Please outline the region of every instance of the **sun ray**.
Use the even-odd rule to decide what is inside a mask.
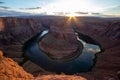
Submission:
[[[83,24],[82,23],[79,18],[75,13],[69,13],[71,14],[67,15],[68,18],[65,25],[63,26],[67,27],[71,27],[71,24],[75,24],[74,25],[73,27],[77,27],[81,28]]]

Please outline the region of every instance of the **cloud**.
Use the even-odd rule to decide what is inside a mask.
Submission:
[[[102,13],[110,15],[113,15],[120,14],[120,5],[113,5],[115,6],[111,6],[103,8],[103,9]]]
[[[5,6],[0,6],[0,10],[1,9],[7,10],[12,8],[11,7]]]
[[[88,12],[74,12],[77,14],[88,14]]]
[[[0,4],[3,4],[5,2],[1,2],[0,0]]]
[[[120,5],[112,5],[114,6],[109,6],[101,8],[100,7],[100,11],[104,11],[114,9],[119,8],[120,10]]]
[[[120,8],[120,5],[113,5],[115,6],[111,6],[104,8],[106,9],[110,9],[113,8],[111,9],[116,8]]]
[[[32,14],[29,13],[22,12],[10,10],[2,10],[4,9],[0,10],[0,17],[13,16],[28,16]]]
[[[41,7],[32,7],[30,8],[20,8],[18,9],[26,10],[30,10],[41,9]]]

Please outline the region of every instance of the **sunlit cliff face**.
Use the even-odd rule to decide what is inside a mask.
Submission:
[[[0,19],[0,30],[1,32],[4,28],[4,25],[2,19]]]

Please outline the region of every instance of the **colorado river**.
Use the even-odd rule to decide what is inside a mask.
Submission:
[[[85,72],[91,69],[93,66],[95,62],[96,55],[94,55],[102,50],[100,49],[99,45],[95,45],[93,44],[87,43],[81,39],[80,40],[79,36],[76,35],[78,41],[83,44],[83,49],[79,56],[74,59],[65,61],[64,62],[62,61],[52,60],[54,59],[49,58],[49,56],[44,53],[39,47],[39,41],[41,41],[41,39],[46,35],[50,33],[48,32],[50,31],[46,30],[42,32],[35,37],[28,41],[25,46],[25,56],[29,57],[29,59],[38,65],[42,68],[48,71],[57,72],[55,73],[60,73],[62,72],[68,74],[72,74],[81,72],[85,71]]]

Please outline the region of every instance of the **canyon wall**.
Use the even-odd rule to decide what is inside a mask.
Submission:
[[[104,52],[99,55],[97,64],[96,65],[94,69],[93,67],[93,72],[89,73],[91,74],[86,74],[82,73],[79,75],[84,75],[89,78],[90,77],[100,78],[102,80],[104,77],[104,75],[109,76],[107,77],[115,76],[116,79],[116,74],[120,69],[120,49],[119,51],[120,45],[120,19],[115,19],[107,18],[109,19],[104,18],[100,18],[84,17],[86,18],[79,17],[75,19],[70,20],[69,18],[63,17],[47,17],[29,18],[18,18],[8,17],[6,18],[0,18],[0,51],[1,49],[4,53],[4,56],[9,57],[16,61],[16,62],[21,63],[23,60],[24,59],[22,49],[25,42],[40,32],[46,29],[48,29],[52,26],[63,26],[73,28],[78,31],[82,33],[90,36],[101,44],[101,45],[105,50]],[[39,73],[44,74],[44,72],[47,73],[49,73],[30,61],[27,61],[24,65],[23,63],[23,68],[27,71],[35,75]],[[99,75],[103,76],[101,77],[97,76]],[[104,73],[104,74],[101,73],[105,72]]]

